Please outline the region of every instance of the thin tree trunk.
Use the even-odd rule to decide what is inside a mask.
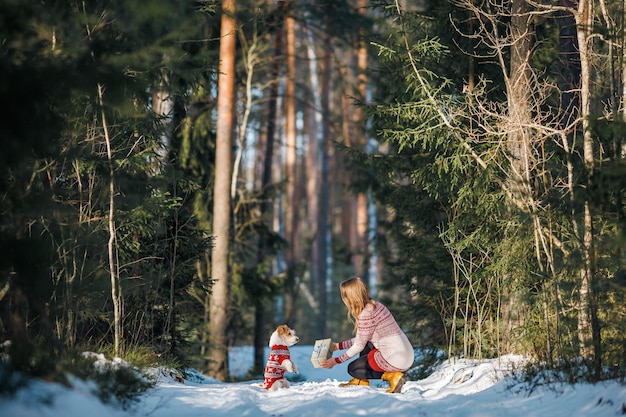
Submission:
[[[209,292],[202,292],[202,295],[197,297],[197,299],[202,306],[202,326],[198,329],[200,344],[200,356],[205,357],[208,351],[207,346],[209,339],[210,331],[210,304],[211,296]],[[196,263],[196,274],[199,282],[199,286],[204,286],[209,280],[205,273],[211,269],[205,267],[210,264],[210,254],[206,251],[204,255],[205,257],[204,262],[199,259]]]
[[[176,263],[178,244],[178,232],[179,228],[178,219],[178,210],[174,216],[174,233],[172,237],[173,241],[172,259],[171,261],[169,275],[170,275],[169,298],[169,304],[162,337],[165,349],[173,354],[175,354],[177,348],[176,341],[175,289]],[[166,344],[167,336],[169,336],[170,342],[169,348]],[[175,191],[174,192],[174,196],[176,196]]]
[[[343,65],[340,69],[344,85],[348,86],[342,95],[341,105],[342,111],[342,134],[345,146],[350,147],[354,146],[353,139],[356,139],[353,113],[353,98],[347,88],[351,88],[355,83],[354,68],[351,64],[354,60],[354,49],[351,48],[345,52],[345,62],[350,64]],[[343,192],[338,199],[341,206],[341,236],[348,245],[351,254],[356,254],[358,243],[356,223],[356,209],[355,194]],[[338,158],[336,166],[337,172],[341,172],[338,177],[342,178],[341,185],[344,190],[349,187],[351,179],[345,165],[346,158]],[[354,258],[351,261],[354,266]]]
[[[245,94],[245,101],[238,137],[238,144],[233,166],[233,174],[231,180],[231,200],[235,201],[237,194],[238,176],[240,175],[241,163],[243,156],[246,152],[248,131],[247,128],[253,105],[253,78],[255,67],[258,63],[259,59],[259,41],[255,35],[253,35],[253,41],[249,44],[245,54],[246,56],[244,60],[246,71]],[[253,369],[257,372],[261,372],[263,366],[264,342],[263,338],[264,330],[264,319],[263,308],[261,300],[257,297],[255,301],[254,316],[253,344],[254,348],[253,359]],[[263,187],[261,180],[254,184],[254,188]],[[233,235],[237,236],[237,225],[235,221]],[[257,157],[264,154],[260,150],[262,146],[258,147]],[[261,135],[259,136],[258,143],[262,143]],[[256,172],[254,176],[257,179]]]
[[[236,25],[235,16],[236,0],[222,0],[222,9],[220,43],[220,57],[218,85],[215,168],[213,223],[214,244],[212,262],[212,275],[213,283],[210,309],[211,323],[208,371],[210,376],[222,381],[228,379],[228,356],[226,330],[228,323],[228,316],[227,312],[229,292],[229,238],[231,202],[230,198],[232,146],[235,95],[234,90],[235,73]]]
[[[319,202],[320,206],[319,210],[317,243],[318,249],[318,297],[320,312],[318,320],[318,334],[323,335],[327,334],[327,267],[329,220],[329,153],[330,131],[330,87],[332,47],[331,36],[329,32],[331,28],[327,28],[327,32],[324,39],[324,51],[322,80],[321,107],[323,118],[323,136],[321,160],[321,189]],[[332,12],[332,6],[328,6],[327,13]]]
[[[622,36],[620,40],[621,44],[622,52],[620,56],[621,68],[621,94],[622,116],[622,120],[626,121],[626,30],[622,29]],[[625,22],[621,25],[626,27],[626,0],[623,0],[622,5],[622,22]],[[621,148],[619,152],[620,157],[626,157],[626,143],[622,143]]]
[[[310,228],[311,252],[311,266],[312,274],[311,285],[313,293],[317,290],[320,260],[319,247],[317,243],[320,234],[319,219],[321,183],[321,150],[323,146],[322,126],[323,120],[321,110],[320,83],[318,73],[318,66],[315,48],[315,41],[312,30],[307,26],[307,53],[309,68],[310,91],[312,106],[307,108],[307,129],[309,140],[306,155],[306,182],[308,224]],[[315,315],[319,317],[319,304],[316,304]]]
[[[356,244],[353,263],[355,271],[355,275],[362,277],[365,282],[369,283],[369,260],[370,256],[369,251],[369,204],[368,197],[366,192],[358,192],[355,198],[355,220]],[[367,73],[367,64],[368,60],[367,45],[365,38],[365,30],[361,27],[358,32],[359,36],[357,42],[358,46],[357,55],[357,89],[361,103],[367,103],[367,86],[368,82]],[[354,121],[357,147],[360,152],[367,152],[367,135],[365,123],[365,115],[363,109],[358,105],[354,110]],[[358,11],[361,16],[365,15],[367,4],[367,0],[359,0]]]
[[[254,69],[258,62],[258,41],[255,35],[253,42],[248,47],[246,52],[245,65],[246,72],[245,91],[245,101],[241,124],[239,128],[237,152],[236,152],[233,165],[233,172],[231,182],[231,199],[234,201],[236,197],[237,188],[240,171],[241,162],[247,146],[247,128],[253,104],[253,83]],[[237,233],[235,229],[235,235]]]
[[[260,265],[266,262],[268,237],[266,231],[272,228],[272,217],[268,215],[272,210],[272,203],[267,195],[267,191],[272,179],[274,148],[274,144],[276,133],[277,107],[279,83],[283,58],[284,19],[287,5],[285,1],[280,1],[278,5],[278,12],[274,43],[274,54],[271,83],[269,93],[266,143],[263,161],[263,170],[261,176],[261,218],[266,220],[266,229],[260,234],[257,255],[257,263]],[[254,307],[254,368],[256,372],[262,372],[264,365],[264,351],[267,341],[267,336],[265,330],[264,300],[257,296]],[[267,277],[260,277],[257,279],[267,279]]]
[[[287,324],[292,326],[295,308],[296,284],[296,263],[297,243],[300,201],[296,198],[298,185],[297,154],[296,110],[295,93],[296,66],[295,57],[295,20],[291,14],[291,2],[287,2],[288,14],[285,21],[286,33],[286,50],[287,70],[285,100],[285,128],[287,149],[286,156],[287,184],[287,200],[285,204],[285,234],[288,245],[285,255],[287,277],[285,287],[284,317]]]
[[[559,60],[560,64],[559,89],[561,93],[561,111],[563,115],[560,121],[560,125],[564,132],[570,131],[569,127],[578,117],[580,98],[576,92],[581,78],[580,57],[577,45],[576,22],[574,13],[563,10],[558,12],[557,17],[559,28]],[[580,241],[580,234],[576,216],[576,205],[575,180],[576,176],[573,156],[574,133],[563,133],[561,141],[566,156],[567,182],[569,196],[571,225],[575,237]],[[574,10],[574,0],[560,0],[560,6]],[[555,286],[557,306],[561,305],[558,285]],[[561,329],[557,326],[556,331],[557,338],[560,338]]]
[[[114,169],[112,159],[111,145],[108,128],[104,112],[103,93],[103,88],[99,83],[98,88],[98,96],[101,109],[101,116],[106,146],[109,171],[109,210],[108,221],[109,237],[107,246],[108,252],[111,287],[111,293],[113,305],[114,319],[114,351],[116,356],[121,357],[122,353],[121,343],[122,339],[122,328],[121,321],[122,314],[121,310],[122,306],[121,300],[122,298],[121,289],[117,267],[115,252],[116,230],[115,226],[114,207],[115,186],[114,181]]]
[[[601,350],[600,331],[594,292],[595,278],[593,268],[594,261],[593,256],[594,246],[593,219],[589,199],[585,197],[583,212],[584,219],[583,246],[583,265],[581,269],[581,280],[580,284],[578,325],[581,355],[586,358],[593,355],[596,373],[601,373]],[[580,56],[581,74],[581,112],[583,139],[583,157],[585,164],[588,185],[590,183],[594,168],[593,140],[589,124],[591,113],[591,30],[593,22],[590,0],[580,0],[576,16],[578,44]]]

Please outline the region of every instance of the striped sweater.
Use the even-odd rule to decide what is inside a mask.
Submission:
[[[276,381],[283,378],[286,371],[286,368],[282,365],[283,361],[290,358],[290,352],[288,347],[284,345],[273,345],[271,349],[266,366],[264,376],[264,382],[263,387],[269,390]]]
[[[356,336],[351,339],[337,343],[337,350],[348,350],[334,359],[339,363],[345,362],[362,351],[369,340],[378,350],[374,355],[375,362],[385,371],[392,372],[403,372],[410,368],[414,360],[414,350],[407,337],[401,329],[387,307],[376,301],[374,305],[368,304],[359,315]]]

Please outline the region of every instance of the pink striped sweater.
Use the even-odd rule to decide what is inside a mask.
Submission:
[[[341,355],[335,358],[337,363],[345,362],[362,351],[369,340],[378,349],[374,357],[376,362],[384,371],[395,372],[403,372],[410,368],[414,360],[414,350],[407,337],[395,320],[388,308],[379,302],[375,302],[375,305],[368,304],[360,314],[358,318],[358,325],[355,338],[337,343],[337,350],[348,350]]]

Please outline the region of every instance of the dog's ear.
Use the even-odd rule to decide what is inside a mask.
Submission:
[[[288,335],[290,330],[288,326],[285,324],[278,326],[277,330],[278,334],[282,337],[284,337]]]

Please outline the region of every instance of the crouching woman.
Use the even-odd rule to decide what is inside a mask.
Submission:
[[[351,277],[340,284],[341,297],[348,310],[348,319],[355,324],[355,337],[351,339],[337,343],[333,343],[332,351],[347,350],[339,356],[329,358],[321,363],[321,367],[329,369],[337,364],[342,363],[359,354],[359,357],[348,365],[348,373],[353,377],[350,381],[339,386],[369,386],[369,379],[381,379],[389,382],[390,387],[387,393],[400,393],[402,387],[408,379],[404,372],[412,366],[414,359],[414,350],[407,337],[401,329],[393,316],[386,306],[370,297],[368,288],[365,282],[359,277]]]

